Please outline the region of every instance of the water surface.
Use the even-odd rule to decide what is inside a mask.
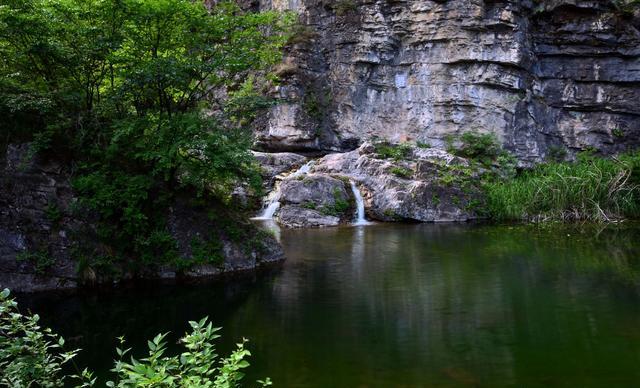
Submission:
[[[640,387],[640,227],[628,226],[611,228],[451,225],[426,225],[378,225],[332,229],[280,231],[288,260],[281,269],[266,274],[204,284],[162,286],[150,285],[114,291],[57,297],[46,294],[26,298],[22,301],[68,338],[70,344],[85,349],[78,363],[106,372],[114,356],[115,336],[125,335],[133,346],[144,346],[144,340],[159,332],[171,331],[176,338],[187,330],[186,321],[208,316],[224,330],[221,348],[226,352],[243,337],[249,338],[252,352],[250,382],[268,375],[280,387]]]

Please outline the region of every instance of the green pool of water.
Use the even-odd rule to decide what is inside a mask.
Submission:
[[[84,349],[77,363],[98,370],[102,376],[110,367],[117,336],[125,335],[132,346],[144,346],[146,339],[159,332],[171,331],[175,339],[187,330],[186,321],[208,316],[224,330],[220,349],[226,352],[243,337],[249,338],[252,356],[248,383],[269,375],[278,387],[640,387],[640,227],[557,227],[454,225],[375,225],[355,228],[280,231],[288,260],[283,267],[265,274],[203,284],[151,285],[94,293],[83,292],[69,296],[38,295],[21,298],[24,305],[43,315],[44,321],[66,336],[70,344]]]

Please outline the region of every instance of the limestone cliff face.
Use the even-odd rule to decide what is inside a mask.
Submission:
[[[446,137],[472,130],[495,133],[505,146],[525,164],[544,159],[548,153],[563,147],[571,155],[580,150],[594,148],[608,155],[640,144],[640,19],[638,11],[624,11],[611,1],[558,0],[538,2],[522,0],[263,0],[257,7],[294,10],[302,22],[278,71],[285,82],[273,92],[282,100],[261,122],[257,132],[257,145],[267,151],[301,150],[342,151],[354,149],[365,140],[374,136],[393,141],[419,141],[442,147]]]

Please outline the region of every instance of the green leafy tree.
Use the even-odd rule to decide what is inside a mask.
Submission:
[[[134,257],[143,263],[172,261],[176,255],[175,243],[167,232],[166,213],[177,194],[207,196],[217,201],[228,201],[234,188],[241,184],[256,191],[260,188],[258,167],[249,151],[252,139],[248,125],[257,110],[269,103],[258,91],[270,81],[269,68],[281,58],[280,49],[287,39],[291,16],[274,12],[244,13],[234,2],[221,2],[209,10],[201,1],[183,0],[2,0],[0,7],[0,110],[10,141],[30,141],[41,155],[66,160],[75,173],[75,185],[82,207],[97,216],[97,234],[115,258]]]

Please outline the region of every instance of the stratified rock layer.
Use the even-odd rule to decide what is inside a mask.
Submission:
[[[257,145],[267,150],[351,150],[374,135],[395,142],[414,140],[442,147],[446,137],[469,131],[493,132],[523,164],[534,163],[563,148],[569,157],[581,150],[594,148],[607,155],[640,145],[640,40],[638,11],[622,11],[613,1],[560,0],[536,2],[524,0],[461,0],[439,1],[417,0],[349,0],[331,1],[321,0],[271,1],[263,0],[260,8],[291,9],[298,13],[303,25],[296,34],[280,71],[285,82],[275,92],[284,104],[274,107],[257,132]]]

